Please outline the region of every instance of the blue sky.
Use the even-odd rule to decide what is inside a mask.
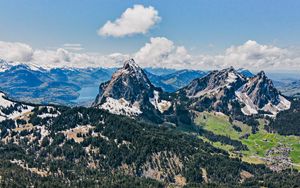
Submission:
[[[173,42],[178,46],[184,46],[190,55],[207,54],[217,54],[222,53],[231,46],[242,45],[250,39],[260,44],[273,45],[282,48],[298,48],[300,44],[300,12],[300,0],[252,0],[248,1],[240,0],[191,0],[187,1],[179,0],[159,1],[155,0],[151,1],[94,0],[3,0],[0,3],[0,41],[28,43],[33,49],[56,49],[62,47],[64,43],[80,44],[82,48],[81,52],[95,52],[101,54],[109,54],[117,52],[124,54],[131,54],[136,52],[144,46],[151,38],[164,37]],[[98,35],[97,31],[109,20],[114,22],[126,9],[138,4],[147,7],[152,6],[158,13],[160,21],[156,23],[144,34],[136,34],[121,37],[105,36]]]
[[[299,12],[300,6],[300,1],[282,0],[283,1],[257,0],[246,1],[242,0],[226,0],[222,1],[216,0],[164,1],[134,1],[112,0],[101,1],[89,0],[43,0],[39,1],[35,0],[2,0],[0,3],[0,21],[1,25],[0,34],[1,40],[25,42],[36,48],[56,47],[66,43],[81,43],[87,51],[99,51],[103,53],[122,52],[132,52],[143,46],[149,37],[158,36],[163,36],[168,38],[197,52],[215,50],[221,50],[235,44],[240,44],[250,39],[255,40],[261,43],[275,43],[281,46],[298,46],[300,43],[300,16]],[[97,29],[108,20],[113,20],[119,17],[122,12],[127,8],[135,4],[141,4],[147,6],[151,5],[157,9],[162,20],[145,35],[139,35],[128,37],[119,38],[107,37],[101,37],[96,34]]]

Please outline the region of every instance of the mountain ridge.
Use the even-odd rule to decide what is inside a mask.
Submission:
[[[176,116],[176,112],[179,108],[183,108],[187,112],[191,110],[201,111],[208,110],[212,110],[234,116],[238,115],[251,116],[256,114],[272,116],[275,117],[278,112],[289,109],[290,103],[274,86],[272,81],[268,79],[263,71],[252,77],[246,77],[238,70],[236,70],[232,67],[225,69],[212,71],[204,76],[194,79],[186,86],[173,93],[165,92],[161,89],[154,87],[144,71],[135,63],[132,58],[124,63],[123,67],[114,73],[111,80],[105,83],[100,85],[99,93],[95,100],[94,105],[107,110],[113,113],[122,114],[132,116],[141,116],[146,113],[154,113],[158,117],[163,119],[172,117],[170,115]],[[165,110],[169,111],[167,116],[163,115]],[[108,101],[100,101],[105,98],[108,98]],[[184,100],[185,105],[182,106]],[[134,94],[132,91],[136,91]],[[132,79],[135,81],[130,81]]]

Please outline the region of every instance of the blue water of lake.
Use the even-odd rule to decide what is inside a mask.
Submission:
[[[79,91],[79,95],[80,93],[79,97],[75,100],[74,101],[74,102],[79,103],[80,103],[93,100],[95,99],[99,91],[99,86],[97,85],[98,86],[84,87],[80,90]]]

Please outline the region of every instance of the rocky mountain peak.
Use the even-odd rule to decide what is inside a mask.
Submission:
[[[134,116],[142,113],[142,109],[145,108],[149,109],[154,108],[159,109],[156,104],[160,103],[159,97],[161,90],[154,87],[143,70],[137,65],[133,59],[124,62],[124,66],[118,70],[112,75],[112,79],[110,81],[100,84],[99,91],[93,106],[108,110],[113,113]]]
[[[136,72],[141,70],[141,69],[134,60],[135,59],[130,59],[126,61],[125,60],[123,67],[123,69],[125,69],[129,71],[134,71]]]
[[[257,77],[265,79],[267,79],[267,77],[264,71],[260,71],[257,75]]]
[[[274,87],[273,82],[269,79],[267,77],[263,70],[257,74],[257,75],[250,79],[249,80],[242,90],[242,92],[246,93],[252,100],[254,104],[259,106],[261,108],[270,102],[276,105],[280,102],[279,97],[279,91]]]
[[[128,59],[130,60],[125,61],[123,67],[117,70],[112,76],[112,82],[119,80],[122,80],[123,82],[128,84],[129,81],[132,81],[133,84],[140,84],[146,87],[150,88],[152,85],[144,71],[142,69],[133,59]]]
[[[281,96],[280,92],[276,89],[272,81],[267,76],[263,70],[256,75],[248,80],[248,81],[237,93],[238,98],[246,105],[244,110],[246,115],[247,114],[253,114],[258,113],[257,110],[260,110],[272,113],[274,115],[278,112],[282,110],[289,109],[290,107],[290,102],[282,96]]]
[[[123,67],[119,69],[112,75],[112,79],[109,81],[101,84],[100,87],[99,94],[95,102],[97,104],[101,103],[102,99],[105,97],[110,97],[116,99],[124,98],[127,101],[133,102],[134,101],[142,99],[140,98],[140,94],[144,93],[145,91],[149,90],[154,87],[151,83],[142,69],[137,65],[133,59],[128,60],[124,62],[124,63]]]
[[[211,72],[207,75],[201,78],[196,79],[192,81],[189,85],[182,89],[186,91],[188,97],[198,97],[209,94],[214,95],[220,92],[220,90],[233,88],[234,90],[238,88],[243,85],[246,81],[246,78],[235,70],[233,67],[229,67],[231,68],[224,69],[219,71],[217,70]]]

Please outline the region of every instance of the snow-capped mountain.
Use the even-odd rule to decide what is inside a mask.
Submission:
[[[4,93],[0,91],[0,122],[5,120],[8,119],[13,119],[17,118],[22,115],[31,111],[34,107],[30,105],[22,104],[23,103],[13,101],[7,98],[7,97]]]
[[[268,79],[265,73],[262,71],[255,76],[249,79],[247,83],[235,93],[239,100],[239,101],[246,106],[242,108],[242,112],[247,115],[257,114],[259,110],[275,115],[280,111],[285,110],[290,108],[290,102],[284,97],[280,93],[274,86],[272,80]]]
[[[136,116],[141,114],[146,111],[156,111],[162,113],[170,108],[172,102],[165,100],[161,99],[162,90],[158,88],[154,87],[143,70],[137,65],[132,58],[124,63],[124,66],[115,72],[112,76],[111,80],[107,82],[100,84],[99,91],[93,106],[110,111],[111,113],[128,115],[129,116]]]

